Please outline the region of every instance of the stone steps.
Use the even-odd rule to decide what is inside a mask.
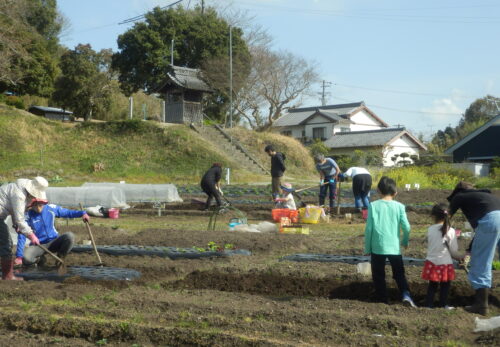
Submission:
[[[267,174],[269,173],[262,169],[259,165],[255,163],[253,159],[232,143],[227,137],[214,127],[210,126],[196,126],[195,129],[201,136],[212,143],[221,150],[229,155],[244,168],[252,172],[259,174]]]

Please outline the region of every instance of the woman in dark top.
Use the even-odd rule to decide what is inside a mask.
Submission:
[[[220,180],[222,175],[222,168],[220,163],[214,163],[211,168],[207,170],[203,177],[201,181],[201,188],[208,196],[207,200],[205,204],[205,209],[208,210],[213,199],[215,198],[217,206],[220,207],[221,203]]]
[[[475,300],[473,306],[467,306],[465,309],[470,312],[486,315],[488,310],[488,288],[491,288],[492,278],[492,263],[495,253],[495,249],[500,237],[500,199],[496,197],[488,190],[475,190],[469,182],[459,182],[452,193],[448,198],[450,202],[450,214],[453,215],[460,208],[475,231],[475,235],[472,245],[470,267],[468,278],[475,291]]]

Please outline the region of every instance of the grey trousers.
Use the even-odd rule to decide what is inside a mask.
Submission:
[[[61,235],[55,239],[50,242],[43,245],[51,251],[51,252],[56,253],[60,257],[64,257],[70,252],[73,247],[75,241],[75,237],[73,233],[69,232]],[[45,253],[46,252],[39,247],[35,245],[25,248],[23,258],[23,265],[31,265],[38,262]]]
[[[0,219],[0,257],[12,257],[12,247],[13,245],[11,237],[6,223],[4,219]]]

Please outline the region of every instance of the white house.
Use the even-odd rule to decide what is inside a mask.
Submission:
[[[428,149],[419,140],[404,128],[392,128],[380,118],[362,102],[354,103],[302,108],[290,109],[288,113],[279,118],[273,125],[273,131],[296,138],[307,144],[311,143],[317,139],[323,141],[331,150],[331,155],[350,154],[357,149],[368,151],[376,151],[382,153],[384,166],[392,166],[396,163],[391,159],[397,154],[406,153],[419,156],[421,151]]]

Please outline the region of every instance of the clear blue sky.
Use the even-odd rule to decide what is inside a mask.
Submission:
[[[422,0],[418,1],[384,0],[206,0],[207,5],[232,3],[236,7],[247,10],[255,17],[255,21],[265,27],[274,39],[273,46],[276,50],[287,50],[316,63],[322,79],[333,83],[329,89],[328,104],[362,100],[390,125],[402,124],[414,132],[427,135],[450,124],[454,126],[470,103],[488,94],[500,97],[500,0]],[[58,6],[70,21],[71,28],[62,39],[62,43],[71,48],[80,43],[90,43],[94,49],[111,48],[116,51],[116,37],[132,25],[117,25],[121,21],[144,13],[156,6],[166,6],[175,0],[58,0]],[[306,99],[303,106],[321,105],[319,97]],[[184,6],[195,6],[200,0],[183,0]],[[316,89],[320,92],[320,84]]]

